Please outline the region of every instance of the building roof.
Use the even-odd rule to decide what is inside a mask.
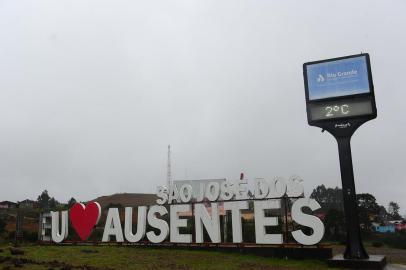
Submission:
[[[3,201],[1,202],[0,203],[0,204],[5,205],[3,204],[8,204],[11,205],[9,204],[16,205],[18,204],[10,201]]]

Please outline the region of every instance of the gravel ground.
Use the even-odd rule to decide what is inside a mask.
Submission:
[[[404,249],[398,249],[383,247],[378,248],[374,247],[366,247],[368,254],[375,255],[386,255],[388,264],[397,264],[406,265],[406,250]],[[344,252],[345,247],[340,245],[341,246],[333,246],[333,254],[339,254]]]

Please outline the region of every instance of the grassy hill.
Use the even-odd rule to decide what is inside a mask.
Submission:
[[[129,206],[133,207],[142,206],[152,205],[156,204],[157,195],[153,194],[133,193],[118,193],[120,194],[115,194],[107,196],[102,196],[92,200],[98,202],[101,206],[102,210],[103,209],[112,205],[120,205],[124,207]]]

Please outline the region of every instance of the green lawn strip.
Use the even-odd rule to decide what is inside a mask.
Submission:
[[[117,269],[151,269],[155,270],[162,269],[196,269],[200,270],[205,269],[209,270],[246,269],[254,270],[259,269],[263,270],[270,269],[328,269],[324,262],[309,260],[288,260],[273,258],[268,258],[251,255],[246,255],[234,253],[228,253],[209,251],[194,251],[171,249],[164,249],[110,246],[42,246],[32,245],[22,247],[26,253],[23,257],[29,258],[38,261],[55,261],[63,262],[77,266],[84,265],[88,265],[101,268],[106,267]]]

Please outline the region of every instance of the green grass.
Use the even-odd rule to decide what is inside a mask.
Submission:
[[[287,260],[272,258],[268,258],[251,255],[245,255],[234,253],[227,253],[208,251],[195,251],[168,249],[161,249],[121,246],[41,246],[34,245],[21,247],[25,251],[25,255],[15,257],[25,258],[34,260],[38,262],[45,262],[57,261],[66,263],[82,269],[84,265],[95,267],[99,269],[154,269],[152,270],[167,269],[175,270],[177,269],[220,270],[235,269],[254,270],[259,269],[263,270],[270,269],[327,269],[327,265],[323,262],[308,260]],[[44,264],[42,265],[26,264],[23,269],[48,269],[49,265]],[[3,247],[3,252],[0,256],[11,256],[8,247]],[[91,251],[92,253],[84,252],[82,251]],[[0,263],[0,267],[4,265]]]

